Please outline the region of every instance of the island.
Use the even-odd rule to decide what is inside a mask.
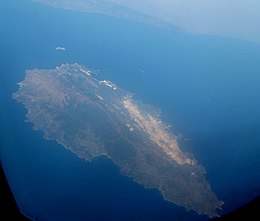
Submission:
[[[168,125],[161,120],[160,111],[151,105],[147,105],[135,99],[133,95],[108,80],[98,79],[90,69],[78,64],[64,64],[54,69],[46,70],[35,69],[26,71],[25,80],[19,83],[19,90],[13,94],[13,98],[24,105],[27,110],[27,121],[33,123],[33,129],[43,131],[45,139],[54,140],[84,160],[90,161],[95,157],[102,155],[108,157],[119,167],[122,174],[131,177],[133,181],[147,188],[159,189],[164,199],[185,208],[210,217],[218,216],[217,210],[221,208],[223,202],[218,200],[205,176],[206,171],[190,153],[186,153],[179,145],[177,137],[171,131]]]
[[[62,47],[56,47],[55,50],[58,51],[66,51],[66,48]]]

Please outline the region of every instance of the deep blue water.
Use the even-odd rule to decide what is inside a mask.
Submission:
[[[219,37],[196,36],[162,30],[137,23],[104,16],[55,9],[23,1],[1,1],[0,15],[0,116],[1,160],[18,203],[23,212],[38,220],[200,220],[208,219],[164,201],[158,191],[145,189],[141,186],[134,183],[128,178],[120,175],[118,168],[105,158],[94,159],[91,163],[82,161],[53,141],[47,141],[42,138],[42,133],[33,131],[30,123],[24,123],[26,111],[22,106],[11,99],[11,94],[17,90],[17,83],[24,79],[24,70],[35,68],[52,68],[63,63],[80,63],[100,71],[100,77],[109,79],[121,87],[135,94],[136,98],[146,103],[154,105],[162,109],[162,118],[173,125],[173,132],[182,135],[181,143],[184,149],[193,153],[196,158],[207,170],[207,177],[218,197],[225,202],[223,214],[233,210],[260,193],[259,161],[260,151],[260,104],[258,96],[260,92],[260,47],[252,43]],[[63,53],[55,51],[56,46],[66,47],[67,51]]]

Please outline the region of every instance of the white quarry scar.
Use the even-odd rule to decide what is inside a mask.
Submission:
[[[137,106],[132,102],[130,97],[126,97],[123,101],[124,106],[128,111],[131,117],[146,134],[148,134],[150,140],[157,144],[167,155],[179,164],[183,165],[184,164],[195,164],[195,161],[188,158],[179,148],[176,138],[168,132],[165,125],[155,117],[154,117],[149,114],[145,114],[140,111]]]

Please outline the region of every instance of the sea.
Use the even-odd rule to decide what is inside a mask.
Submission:
[[[12,98],[12,94],[18,90],[17,83],[23,80],[27,69],[51,69],[64,63],[79,63],[91,68],[102,79],[108,79],[120,87],[134,94],[134,98],[144,103],[160,108],[162,120],[170,125],[172,132],[178,136],[178,140],[183,150],[192,154],[207,171],[206,176],[219,200],[224,200],[223,210],[218,213],[223,215],[241,206],[260,194],[259,158],[260,154],[260,104],[259,100],[260,88],[260,46],[254,43],[236,39],[205,35],[194,35],[184,32],[167,30],[128,20],[98,14],[59,9],[50,7],[24,0],[2,0],[0,11],[0,159],[17,203],[22,212],[33,220],[77,221],[86,220],[164,221],[171,220],[185,221],[189,220],[200,221],[209,220],[207,216],[200,215],[164,200],[158,190],[148,189],[135,183],[128,177],[121,175],[118,167],[105,157],[98,157],[89,162],[84,161],[54,141],[44,140],[42,131],[32,131],[32,123],[25,122],[26,109]],[[56,51],[55,47],[64,47],[67,51]]]

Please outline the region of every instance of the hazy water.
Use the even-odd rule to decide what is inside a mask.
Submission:
[[[260,103],[258,99],[260,76],[260,47],[250,43],[223,38],[187,35],[169,32],[140,24],[98,15],[85,14],[54,9],[23,1],[3,1],[0,11],[0,23],[1,27],[0,46],[0,93],[1,147],[1,158],[17,200],[22,209],[33,217],[51,220],[122,220],[171,220],[176,217],[180,220],[203,220],[207,218],[198,216],[193,213],[186,213],[184,209],[163,201],[158,191],[147,190],[131,182],[129,178],[120,176],[117,167],[104,158],[95,160],[91,163],[84,162],[54,142],[46,141],[42,138],[42,133],[32,131],[32,125],[24,122],[26,112],[22,106],[11,99],[11,94],[18,89],[16,83],[24,79],[24,70],[34,68],[52,68],[63,63],[80,63],[92,68],[101,70],[100,77],[107,78],[127,90],[136,94],[136,98],[161,108],[163,119],[173,125],[173,131],[184,136],[180,141],[184,149],[191,151],[207,171],[207,177],[219,198],[225,201],[224,213],[244,203],[259,193],[260,179],[258,173],[260,164],[258,158],[260,151]],[[63,53],[54,51],[57,46],[65,47],[67,51]]]

